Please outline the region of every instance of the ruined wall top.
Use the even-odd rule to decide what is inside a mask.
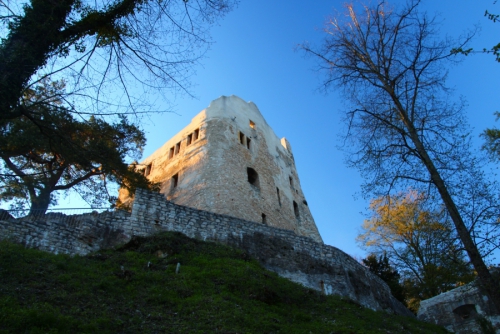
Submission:
[[[291,145],[285,137],[279,139],[262,115],[256,104],[250,101],[248,103],[238,96],[232,95],[230,96],[222,96],[212,101],[207,108],[203,110],[193,117],[189,125],[186,126],[152,154],[144,160],[144,163],[154,160],[165,154],[166,151],[184,138],[186,134],[191,132],[210,120],[217,119],[225,120],[240,128],[247,128],[251,126],[249,122],[250,120],[255,124],[252,126],[257,127],[262,132],[265,142],[268,144],[269,152],[273,157],[277,154],[276,149],[293,157]]]
[[[166,198],[174,203],[212,212],[229,215],[243,219],[290,230],[299,235],[311,237],[318,242],[322,240],[303,193],[290,144],[286,138],[278,138],[257,107],[253,102],[247,102],[236,96],[223,96],[211,102],[209,106],[193,118],[192,122],[170,139],[137,167],[142,170],[148,179],[161,185],[161,192]],[[131,203],[130,197],[120,196],[122,203]]]

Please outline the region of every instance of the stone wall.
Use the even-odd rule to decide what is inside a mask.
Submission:
[[[494,314],[494,305],[484,293],[483,294],[475,281],[426,300],[421,301],[418,313],[418,319],[445,327],[450,331],[459,334],[479,334],[483,333],[480,324],[481,319],[487,319],[495,329],[496,333],[500,333],[500,316]]]
[[[298,235],[311,237],[318,242],[322,241],[302,189],[290,143],[284,138],[279,139],[254,103],[245,101],[235,96],[223,96],[211,102],[210,106],[193,118],[192,122],[137,166],[149,180],[162,184],[160,192],[169,200],[177,204],[257,222],[264,221],[267,225],[293,231]],[[120,200],[127,204],[133,201],[123,189],[120,193]]]
[[[146,236],[161,231],[177,231],[191,237],[203,240],[214,241],[240,248],[259,260],[264,267],[305,286],[322,291],[326,294],[337,294],[351,299],[374,310],[384,310],[398,314],[412,315],[405,307],[391,296],[388,286],[347,254],[334,247],[315,242],[311,238],[298,236],[291,231],[209,212],[178,205],[166,200],[162,194],[137,190],[131,214],[120,212],[97,214],[88,214],[76,216],[50,215],[34,219],[0,220],[0,232],[3,237],[27,246],[52,252],[80,255],[125,243],[134,235]]]

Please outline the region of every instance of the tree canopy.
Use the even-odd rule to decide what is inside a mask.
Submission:
[[[26,90],[22,103],[24,108],[30,110],[30,118],[23,116],[10,121],[4,126],[0,135],[0,158],[2,162],[0,182],[0,201],[12,201],[22,207],[29,206],[32,213],[44,213],[49,205],[57,202],[57,192],[72,189],[93,206],[114,204],[117,198],[109,193],[115,183],[134,193],[136,187],[155,189],[156,185],[152,184],[140,173],[125,163],[125,158],[139,158],[146,140],[142,131],[122,117],[119,122],[112,124],[91,116],[88,120],[77,120],[64,106],[59,100],[47,99],[47,96],[53,96],[64,88],[61,82],[46,82],[32,90]]]
[[[182,91],[187,93],[193,65],[203,56],[211,43],[209,27],[231,10],[237,0],[52,0],[27,0],[23,1],[0,1],[0,152],[2,161],[1,200],[21,200],[29,198],[32,210],[46,210],[49,203],[55,202],[57,191],[74,189],[88,201],[95,204],[115,199],[108,193],[110,180],[132,190],[139,186],[148,188],[153,186],[141,175],[128,168],[124,158],[139,155],[145,142],[144,133],[124,117],[113,123],[102,115],[148,112],[147,94],[153,92],[165,99],[164,93]],[[52,80],[66,83],[66,89],[46,84]]]
[[[401,276],[397,270],[392,267],[386,254],[380,255],[378,257],[374,254],[370,254],[364,259],[362,259],[362,264],[366,266],[370,271],[380,277],[389,287],[393,296],[402,303],[406,304],[403,288],[399,281]]]
[[[78,103],[73,112],[103,113],[106,108],[110,112],[135,111],[144,104],[144,93],[153,88],[159,93],[179,89],[187,92],[192,65],[196,63],[211,43],[207,28],[232,8],[236,0],[176,0],[172,1],[152,0],[57,0],[53,1],[31,0],[24,2],[0,1],[0,22],[4,25],[0,32],[0,119],[12,119],[29,113],[20,102],[24,91],[46,77],[70,79],[68,92]],[[136,93],[138,85],[144,88]]]
[[[448,217],[446,210],[432,211],[427,204],[425,196],[414,191],[410,191],[399,195],[380,197],[371,201],[370,208],[371,214],[369,219],[364,221],[361,232],[357,239],[362,247],[379,256],[387,256],[401,275],[404,287],[405,297],[409,307],[416,313],[420,300],[432,297],[461,285],[469,282],[475,278],[469,263],[465,259],[465,254]]]
[[[343,93],[348,107],[344,115],[347,130],[344,147],[349,165],[358,168],[366,181],[363,189],[365,195],[379,197],[397,193],[410,187],[419,190],[437,206],[443,205],[484,287],[500,312],[500,290],[490,273],[483,258],[499,247],[498,218],[500,211],[497,191],[494,184],[488,181],[481,168],[483,164],[473,153],[469,135],[470,131],[463,113],[464,101],[454,102],[451,92],[446,86],[447,65],[454,60],[451,50],[455,47],[465,47],[471,36],[458,40],[439,37],[439,28],[433,18],[418,10],[420,1],[414,0],[398,8],[393,8],[385,2],[372,6],[346,6],[346,12],[331,18],[324,27],[326,33],[323,46],[319,48],[303,45],[304,50],[318,59],[320,68],[325,74],[324,86],[326,90],[336,86]]]

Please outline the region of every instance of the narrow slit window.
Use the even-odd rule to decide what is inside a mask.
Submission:
[[[169,153],[169,159],[171,159],[174,155],[174,147],[171,147]]]
[[[199,136],[199,129],[196,129],[193,133],[193,141],[194,141],[198,140]]]
[[[280,192],[279,188],[276,188],[278,201],[279,205],[280,207],[281,205],[281,201]]]
[[[250,146],[251,140],[252,139],[248,138],[246,140],[246,145],[249,150],[250,148]]]
[[[177,143],[175,146],[175,150],[174,154],[176,155],[180,152],[181,142]]]
[[[145,177],[149,176],[152,168],[152,164],[151,163],[147,165],[144,172],[144,176],[147,176]]]
[[[186,144],[186,146],[189,146],[191,144],[193,136],[193,134],[189,134],[187,137]]]
[[[261,216],[262,218],[262,222],[263,224],[267,224],[267,217],[263,212]]]
[[[251,120],[249,120],[249,124],[250,128],[255,129],[255,123]]]
[[[178,172],[177,174],[173,175],[171,180],[172,184],[172,189],[176,188],[178,185],[178,178],[179,180]]]
[[[240,144],[244,145],[245,143],[245,135],[241,132],[239,132],[239,138]]]
[[[298,220],[300,217],[298,205],[294,200],[293,202],[293,207],[295,216]]]
[[[292,177],[290,175],[289,178],[289,182],[291,187],[294,188],[293,181]]]

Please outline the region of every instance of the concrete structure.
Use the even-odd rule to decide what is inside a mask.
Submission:
[[[177,204],[203,210],[235,217],[293,231],[298,235],[310,237],[317,242],[322,241],[301,188],[290,143],[285,138],[279,139],[265,120],[255,104],[251,102],[246,102],[235,96],[223,96],[211,102],[208,107],[193,118],[191,123],[167,142],[138,166],[150,180],[161,183],[161,191],[167,199]],[[123,191],[120,195],[120,200],[125,203],[131,200]]]
[[[478,334],[485,333],[480,324],[485,325],[485,320],[489,321],[493,327],[496,333],[500,333],[500,316],[493,314],[494,307],[492,303],[486,295],[482,293],[476,282],[472,282],[468,284],[446,292],[434,297],[421,301],[417,316],[419,320],[436,324],[444,327],[452,332],[460,334]],[[496,275],[500,274],[497,271]]]

